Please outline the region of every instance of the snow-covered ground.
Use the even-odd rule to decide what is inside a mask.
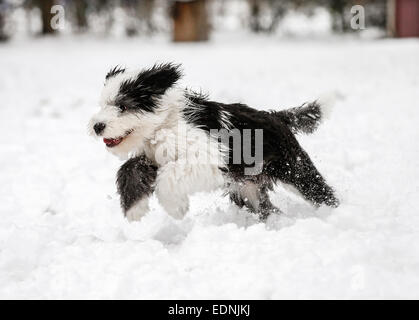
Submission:
[[[419,298],[419,128],[419,42],[415,40],[291,40],[272,38],[220,39],[206,44],[172,44],[163,39],[95,40],[88,38],[65,38],[21,40],[0,46],[0,167],[0,298],[263,298]],[[92,113],[96,111],[98,96],[106,73],[113,64],[141,67],[168,60],[183,63],[186,76],[182,83],[195,89],[201,88],[211,93],[212,98],[227,102],[241,101],[262,109],[277,109],[296,105],[333,91],[341,97],[332,116],[314,135],[299,138],[321,172],[337,190],[342,203],[338,209],[321,208],[317,210],[279,186],[272,199],[286,214],[261,223],[245,211],[234,208],[220,193],[194,195],[190,210],[183,221],[169,218],[154,198],[151,211],[141,222],[129,224],[122,216],[114,181],[116,171],[121,162],[106,152],[103,145],[87,135],[86,125]]]

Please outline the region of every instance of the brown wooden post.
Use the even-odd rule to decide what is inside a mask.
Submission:
[[[88,5],[87,0],[74,0],[75,10],[77,25],[79,31],[83,31],[87,29],[88,25],[87,14],[87,9]]]
[[[0,42],[5,41],[8,39],[8,35],[7,35],[5,30],[6,20],[6,15],[4,11],[0,10]],[[4,4],[3,1],[4,0],[0,0],[0,6]]]
[[[175,1],[173,11],[174,28],[173,31],[173,41],[177,42],[184,41],[205,41],[209,39],[209,26],[207,12],[207,0],[191,0],[189,1]]]

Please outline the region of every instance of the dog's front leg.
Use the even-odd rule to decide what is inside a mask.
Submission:
[[[181,219],[186,213],[189,207],[189,196],[195,192],[210,191],[218,188],[224,186],[224,176],[217,165],[188,163],[185,161],[172,161],[161,167],[158,171],[156,183],[156,194],[159,201],[168,214],[177,219]]]
[[[154,192],[154,186],[157,174],[157,167],[153,165],[149,159],[144,156],[140,156],[130,159],[122,165],[117,174],[117,187],[120,198],[121,206],[127,219],[130,221],[138,221],[148,212],[149,208],[148,204],[150,195]]]

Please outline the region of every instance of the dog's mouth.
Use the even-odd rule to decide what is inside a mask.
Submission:
[[[130,130],[126,132],[125,135],[117,138],[103,138],[103,142],[105,143],[106,147],[111,148],[116,146],[120,144],[128,135],[132,133],[133,130]]]

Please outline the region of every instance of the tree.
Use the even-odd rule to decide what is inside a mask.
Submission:
[[[149,34],[153,33],[156,29],[155,25],[154,25],[152,17],[153,17],[153,12],[155,8],[155,0],[140,0],[138,6],[138,10],[137,10],[140,21],[144,23],[145,27],[145,32]]]
[[[374,26],[385,29],[386,23],[387,0],[317,0],[319,4],[323,4],[328,7],[331,13],[333,20],[333,24],[332,26],[334,31],[342,32],[346,32],[351,31],[350,24],[350,18],[351,16],[350,11],[352,6],[357,5],[361,5],[365,7],[366,19],[368,26]]]
[[[114,23],[114,18],[113,14],[114,4],[112,0],[93,0],[89,1],[89,3],[92,8],[91,12],[96,12],[104,21],[104,26],[103,33],[108,35],[111,31],[113,27]]]
[[[72,0],[74,1],[75,13],[77,27],[79,31],[83,31],[87,29],[88,28],[87,11],[88,7],[87,0]]]
[[[5,29],[6,29],[6,4],[4,0],[0,0],[0,42],[6,41],[8,38],[8,36]]]
[[[332,14],[333,20],[333,30],[336,31],[344,32],[348,31],[349,27],[349,23],[345,20],[345,13],[347,8],[351,2],[351,0],[330,0],[329,8],[330,8]]]
[[[127,15],[125,22],[125,28],[127,36],[132,36],[137,34],[140,32],[151,34],[155,31],[155,27],[153,23],[153,13],[155,6],[155,0],[123,0],[122,5]]]
[[[56,0],[36,0],[36,5],[40,8],[41,12],[42,24],[42,34],[52,34],[56,31],[52,28],[51,21],[51,20],[53,16],[51,12],[51,8],[56,4]]]
[[[299,2],[298,1],[286,0],[277,1],[275,0],[248,0],[248,3],[250,12],[249,23],[250,29],[254,32],[258,33],[260,32],[271,33],[275,31],[280,21],[284,16],[289,8]]]

